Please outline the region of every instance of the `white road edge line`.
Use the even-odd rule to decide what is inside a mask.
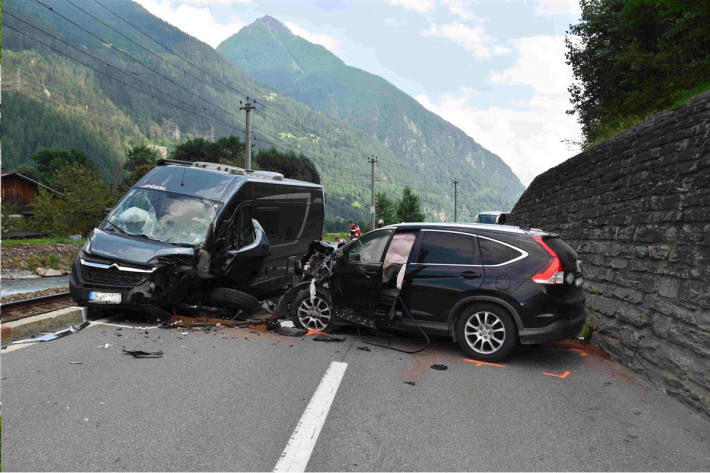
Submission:
[[[135,326],[113,323],[109,322],[114,319],[107,318],[103,318],[105,319],[100,319],[88,322],[90,326],[97,325],[103,325],[124,328],[130,328],[140,330],[148,330],[158,328],[158,326],[148,326],[144,327],[140,326]]]
[[[333,361],[329,366],[300,419],[276,465],[272,471],[276,472],[304,472],[323,426],[348,364],[344,362]]]

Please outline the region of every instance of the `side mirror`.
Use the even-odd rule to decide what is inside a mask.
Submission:
[[[102,215],[102,220],[106,218],[110,212],[111,212],[112,208],[107,208],[103,210]]]

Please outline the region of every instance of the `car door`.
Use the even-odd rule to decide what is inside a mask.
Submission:
[[[475,291],[481,286],[484,274],[476,235],[467,233],[447,230],[422,229],[411,255],[405,275],[402,296],[410,312],[415,318],[435,322],[445,322],[451,309],[457,301]]]
[[[382,279],[383,255],[394,232],[394,229],[383,229],[367,233],[361,238],[352,242],[343,248],[343,254],[336,259],[331,280],[331,293],[333,305],[336,311],[348,309],[354,311],[361,317],[371,319],[380,295]]]

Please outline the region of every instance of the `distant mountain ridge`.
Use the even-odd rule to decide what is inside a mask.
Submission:
[[[102,0],[102,4],[201,68],[197,70],[154,43],[94,2],[81,2],[84,13],[65,1],[45,0],[52,11],[34,2],[7,0],[3,4],[3,80],[3,101],[3,167],[9,170],[32,163],[30,157],[38,148],[73,147],[83,148],[96,163],[107,181],[118,182],[123,174],[121,165],[130,146],[147,144],[171,147],[187,138],[236,135],[244,137],[243,112],[238,109],[245,95],[258,99],[258,106],[251,116],[256,148],[274,146],[306,155],[318,166],[327,195],[326,215],[331,229],[349,219],[367,220],[369,204],[369,167],[365,159],[371,155],[379,156],[378,173],[388,178],[376,187],[394,197],[407,184],[419,194],[429,219],[438,220],[453,216],[453,187],[436,174],[448,172],[449,161],[435,166],[425,160],[395,154],[391,142],[378,140],[378,135],[310,107],[299,101],[265,86],[204,43],[161,20],[130,0]],[[496,181],[495,174],[475,177],[480,193],[467,195],[459,185],[459,215],[464,215],[463,208],[473,210],[506,207],[518,197],[506,186],[487,185]],[[348,66],[319,46],[319,55],[304,52],[295,67],[308,71],[327,63],[334,69]],[[154,69],[158,74],[113,50],[112,45]],[[274,44],[274,71],[284,58],[276,54],[282,47]],[[61,15],[92,31],[101,41],[67,21]],[[288,30],[275,20],[268,26],[276,31]],[[101,24],[97,18],[126,35],[129,40]],[[348,96],[335,90],[330,97]],[[496,167],[482,160],[477,166]],[[315,46],[304,41],[305,52]],[[175,68],[176,63],[193,75]],[[412,119],[411,127],[421,126]],[[462,168],[459,179],[467,173]],[[428,113],[416,104],[421,113]]]
[[[330,116],[352,124],[382,142],[397,156],[422,174],[422,184],[435,186],[433,190],[441,191],[449,188],[452,177],[459,180],[463,208],[458,213],[464,217],[478,210],[474,203],[479,200],[503,209],[510,208],[525,188],[509,167],[497,156],[484,148],[459,129],[423,107],[417,101],[382,78],[346,64],[339,58],[321,45],[314,44],[294,34],[284,25],[273,17],[266,16],[250,24],[220,44],[216,50],[239,68],[263,83]],[[448,208],[442,217],[452,218],[453,210]]]

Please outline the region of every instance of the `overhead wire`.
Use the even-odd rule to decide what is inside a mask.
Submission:
[[[38,39],[17,28],[10,24],[3,25],[34,41],[54,51],[59,54],[68,58],[110,79],[140,92],[170,106],[192,114],[199,114],[211,122],[222,125],[229,128],[236,128],[235,124],[228,124],[213,117],[199,110],[181,99],[153,86],[153,85],[135,77],[111,64],[93,55],[74,46],[44,30],[24,20],[10,12],[4,11],[4,15],[8,16],[21,22],[41,32],[47,36],[87,56],[109,68],[116,70],[119,73],[130,77],[134,81],[142,84],[158,92],[163,95],[183,104],[188,108],[183,108],[174,103],[168,101],[163,97],[157,96],[126,82],[123,81],[97,68],[90,65],[85,62]]]
[[[71,19],[56,10],[52,7],[39,0],[32,0],[57,15],[102,43],[124,56],[141,65],[155,74],[191,95],[210,104],[224,113],[233,117],[239,119],[237,116],[215,104],[207,101],[202,97],[180,84],[171,78],[162,74],[161,72],[141,61],[132,55],[96,34],[90,31]]]

